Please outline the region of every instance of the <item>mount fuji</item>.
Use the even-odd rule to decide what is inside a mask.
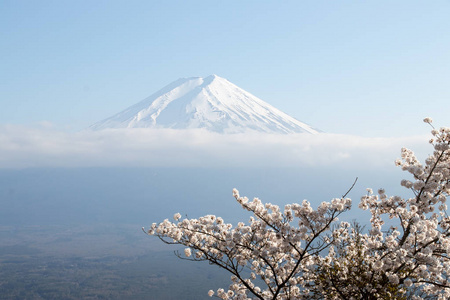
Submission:
[[[182,78],[168,85],[142,101],[109,118],[94,124],[90,128],[96,130],[111,128],[172,128],[177,129],[204,128],[210,131],[221,133],[240,133],[249,130],[270,133],[318,133],[319,131],[306,124],[299,121],[235,85],[227,80],[216,75],[211,75],[204,78],[198,77]]]

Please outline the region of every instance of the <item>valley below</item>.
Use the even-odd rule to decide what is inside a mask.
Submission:
[[[173,252],[176,248],[167,246],[145,235],[140,229],[130,226],[99,225],[75,229],[62,226],[39,226],[16,228],[4,226],[0,229],[2,244],[0,248],[0,281],[1,299],[193,299],[208,299],[207,292],[210,288],[217,288],[228,285],[229,275],[217,268],[212,268],[206,263],[195,263],[178,259]],[[114,229],[112,233],[108,233],[106,228]]]
[[[235,186],[244,195],[283,206],[288,203],[310,200],[313,206],[340,196],[348,190],[356,175],[360,177],[350,196],[356,200],[365,193],[366,186],[384,186],[383,182],[394,182],[395,173],[377,173],[376,177],[368,171],[349,170],[345,172],[316,169],[260,168],[247,169],[165,168],[116,168],[36,169],[0,170],[0,299],[142,299],[163,300],[180,299],[187,300],[210,299],[207,294],[210,289],[227,288],[230,283],[230,274],[206,262],[200,263],[179,259],[173,251],[183,252],[184,247],[163,244],[158,238],[146,235],[141,228],[166,219],[172,220],[173,215],[178,212],[184,217],[195,218],[209,214],[220,216],[227,222],[235,225],[239,221],[247,222],[250,215],[242,209],[232,196],[232,190]],[[359,221],[368,219],[356,208],[344,218]]]

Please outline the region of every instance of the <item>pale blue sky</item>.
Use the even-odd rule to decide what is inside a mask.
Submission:
[[[73,131],[80,130],[141,100],[179,77],[206,76],[214,73],[225,78],[298,119],[328,132],[371,136],[400,136],[426,133],[429,129],[420,122],[424,116],[432,116],[439,125],[450,126],[450,1],[390,1],[386,0],[368,1],[185,1],[19,1],[0,0],[0,124],[19,124],[33,126],[42,121],[52,122],[59,129]]]

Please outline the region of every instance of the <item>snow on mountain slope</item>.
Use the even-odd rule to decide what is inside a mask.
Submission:
[[[172,128],[176,129],[199,128],[204,128],[210,131],[222,133],[239,133],[248,130],[271,133],[294,133],[305,132],[314,134],[319,132],[310,126],[297,120],[228,81],[215,75],[211,75],[205,78],[196,77],[179,79],[149,97],[117,114],[93,125],[89,128],[96,130],[110,128]]]

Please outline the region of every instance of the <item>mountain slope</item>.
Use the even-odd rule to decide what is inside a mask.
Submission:
[[[198,128],[204,128],[211,131],[222,133],[237,133],[249,130],[271,133],[296,133],[300,132],[317,133],[318,131],[286,114],[221,77],[213,75],[204,78],[196,77],[179,79],[144,100],[109,118],[95,124],[90,127],[95,130],[109,128],[173,128],[177,129]]]

